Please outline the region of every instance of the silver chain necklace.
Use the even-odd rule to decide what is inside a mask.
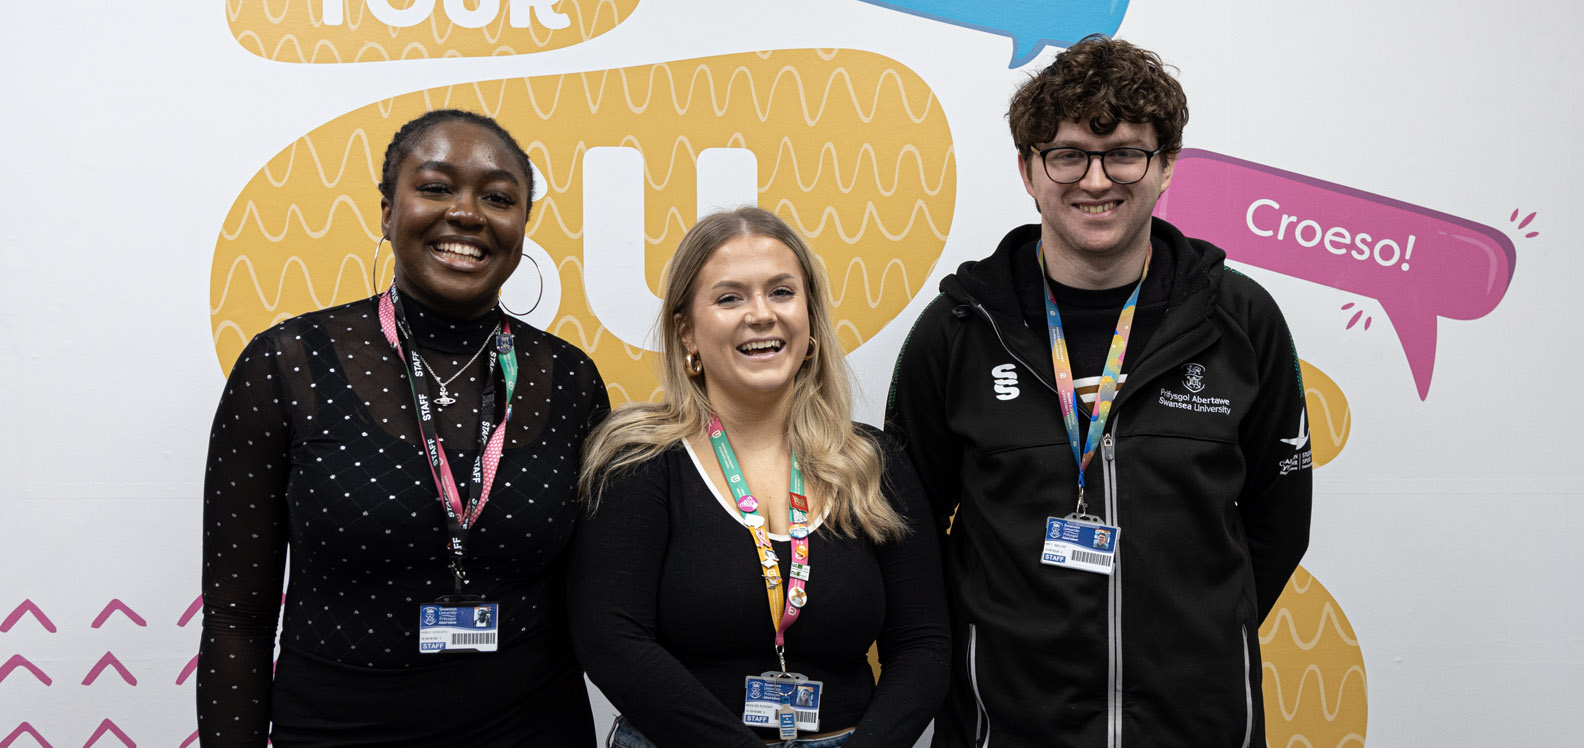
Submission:
[[[447,387],[472,365],[488,347],[490,342],[500,331],[501,327],[498,323],[490,334],[485,337],[484,343],[476,353],[452,376],[442,381],[436,369],[422,355],[414,343],[414,349],[421,363],[433,376],[439,387],[439,394],[433,402],[440,408],[454,404],[458,401],[449,395]]]

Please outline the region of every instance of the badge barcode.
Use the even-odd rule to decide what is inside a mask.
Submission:
[[[818,714],[816,711],[794,710],[794,719],[800,723],[811,723],[817,725]]]
[[[1074,560],[1108,567],[1112,565],[1113,560],[1112,556],[1078,550],[1073,550],[1071,554]]]
[[[495,644],[497,634],[493,632],[485,633],[453,633],[451,636],[450,646],[467,646]]]

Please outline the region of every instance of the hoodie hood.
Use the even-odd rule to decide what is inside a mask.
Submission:
[[[1021,297],[1031,289],[1020,289],[1019,275],[1015,270],[1015,262],[1029,262],[1021,251],[1040,240],[1040,225],[1031,223],[1014,229],[1005,236],[992,254],[985,259],[963,263],[954,274],[948,275],[941,281],[940,291],[958,303],[984,307],[988,311],[1013,319],[1021,319],[1021,303],[1042,304],[1037,287],[1031,290],[1035,297],[1031,302]],[[1152,218],[1151,239],[1155,253],[1165,253],[1169,260],[1171,274],[1168,293],[1168,309],[1176,311],[1207,286],[1213,289],[1219,286],[1224,268],[1225,252],[1210,243],[1185,237],[1178,229],[1160,218]],[[1215,297],[1213,293],[1193,299],[1198,312],[1207,313]],[[1203,318],[1201,314],[1194,314],[1195,319]]]
[[[1047,363],[1050,353],[1047,332],[1028,325],[1024,307],[1034,308],[1033,319],[1043,316],[1043,287],[1037,272],[1018,272],[1016,262],[1026,262],[1033,267],[1029,252],[1041,235],[1039,224],[1020,226],[1007,234],[992,255],[982,260],[963,263],[955,273],[943,279],[939,290],[957,306],[953,313],[962,318],[977,316],[990,325],[1006,350],[1034,376],[1052,390],[1056,388]],[[1178,229],[1160,218],[1152,218],[1151,240],[1155,254],[1149,279],[1164,278],[1165,309],[1158,327],[1138,355],[1129,355],[1131,374],[1146,380],[1158,373],[1146,363],[1157,352],[1170,347],[1179,352],[1184,346],[1204,346],[1203,335],[1215,334],[1207,323],[1215,308],[1225,272],[1225,252],[1205,241],[1185,237]],[[1137,388],[1127,387],[1118,396],[1118,405]],[[1158,266],[1164,275],[1154,274]]]

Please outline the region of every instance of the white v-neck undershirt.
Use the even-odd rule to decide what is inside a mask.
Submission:
[[[688,440],[684,439],[682,443],[706,487],[715,498],[720,506],[741,526],[748,527],[742,514],[738,509],[733,501],[721,494]],[[808,528],[811,533],[818,529],[828,512],[828,508],[809,524]],[[784,534],[768,533],[770,538],[777,541],[789,541],[791,536]]]

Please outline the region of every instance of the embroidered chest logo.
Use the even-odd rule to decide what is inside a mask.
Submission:
[[[1232,404],[1230,399],[1209,394],[1201,395],[1207,388],[1207,367],[1198,363],[1188,363],[1182,365],[1183,376],[1182,387],[1187,390],[1186,394],[1163,387],[1160,391],[1159,404],[1172,408],[1207,414],[1232,415]]]
[[[993,367],[990,371],[993,381],[993,387],[997,400],[1010,400],[1019,396],[1018,378],[1015,365],[1010,362]]]

